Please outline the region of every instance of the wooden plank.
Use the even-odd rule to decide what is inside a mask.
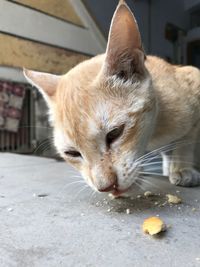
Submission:
[[[98,40],[94,36],[94,34],[87,29],[57,19],[20,5],[17,5],[12,2],[0,0],[0,32],[8,33],[14,35],[27,39],[47,44],[49,44],[74,51],[91,55],[95,55],[103,52],[101,48],[98,43]]]
[[[84,26],[84,24],[76,13],[74,9],[69,0],[11,0],[14,2],[22,4],[41,11],[54,16],[70,22],[80,26]]]
[[[36,70],[58,74],[64,74],[80,62],[90,57],[88,57],[79,53],[68,51],[64,49],[58,48],[53,47],[35,42],[29,41],[5,34],[0,33],[0,65],[5,66],[22,68],[23,67]]]

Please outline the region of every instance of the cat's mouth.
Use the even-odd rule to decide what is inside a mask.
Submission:
[[[119,197],[126,193],[129,189],[128,187],[126,190],[120,190],[116,189],[111,192],[112,195],[117,198],[118,197]]]
[[[132,193],[135,187],[135,184],[134,183],[128,187],[127,188],[122,190],[123,189],[116,188],[111,192],[109,193],[115,198],[122,197],[126,197],[130,196],[130,193]]]

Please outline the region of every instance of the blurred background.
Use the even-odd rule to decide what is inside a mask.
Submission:
[[[104,52],[111,18],[119,0],[0,0],[0,152],[13,152],[51,157],[55,155],[51,142],[52,131],[47,118],[47,108],[42,98],[36,89],[27,84],[22,74],[21,67],[57,74],[64,74],[78,63],[95,55]],[[133,11],[139,24],[145,50],[149,54],[160,56],[173,63],[180,64],[188,64],[200,67],[200,0],[126,0]]]

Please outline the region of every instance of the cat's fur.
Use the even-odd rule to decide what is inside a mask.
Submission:
[[[80,171],[88,183],[95,189],[101,191],[110,191],[115,195],[121,194],[129,189],[137,179],[139,175],[141,162],[145,163],[145,157],[141,157],[148,150],[154,150],[174,142],[178,145],[168,146],[161,150],[163,157],[163,174],[168,175],[171,183],[183,186],[194,186],[200,184],[200,174],[195,168],[194,150],[200,127],[200,72],[197,68],[190,66],[174,66],[155,56],[145,56],[137,24],[133,15],[124,1],[120,1],[113,18],[110,30],[109,39],[106,53],[91,59],[80,64],[63,76],[52,75],[28,70],[24,70],[25,76],[33,85],[37,86],[45,98],[49,106],[51,119],[54,127],[54,137],[55,145],[62,157]],[[106,134],[117,127],[124,127],[120,137],[106,145]],[[76,151],[82,153],[71,156],[65,152]],[[167,153],[173,148],[173,152]]]

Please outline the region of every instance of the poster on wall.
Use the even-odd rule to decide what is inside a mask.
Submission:
[[[3,81],[0,81],[0,130],[5,130],[11,132],[18,132],[18,129],[22,113],[23,102],[25,94],[25,88],[21,85],[15,83]]]

